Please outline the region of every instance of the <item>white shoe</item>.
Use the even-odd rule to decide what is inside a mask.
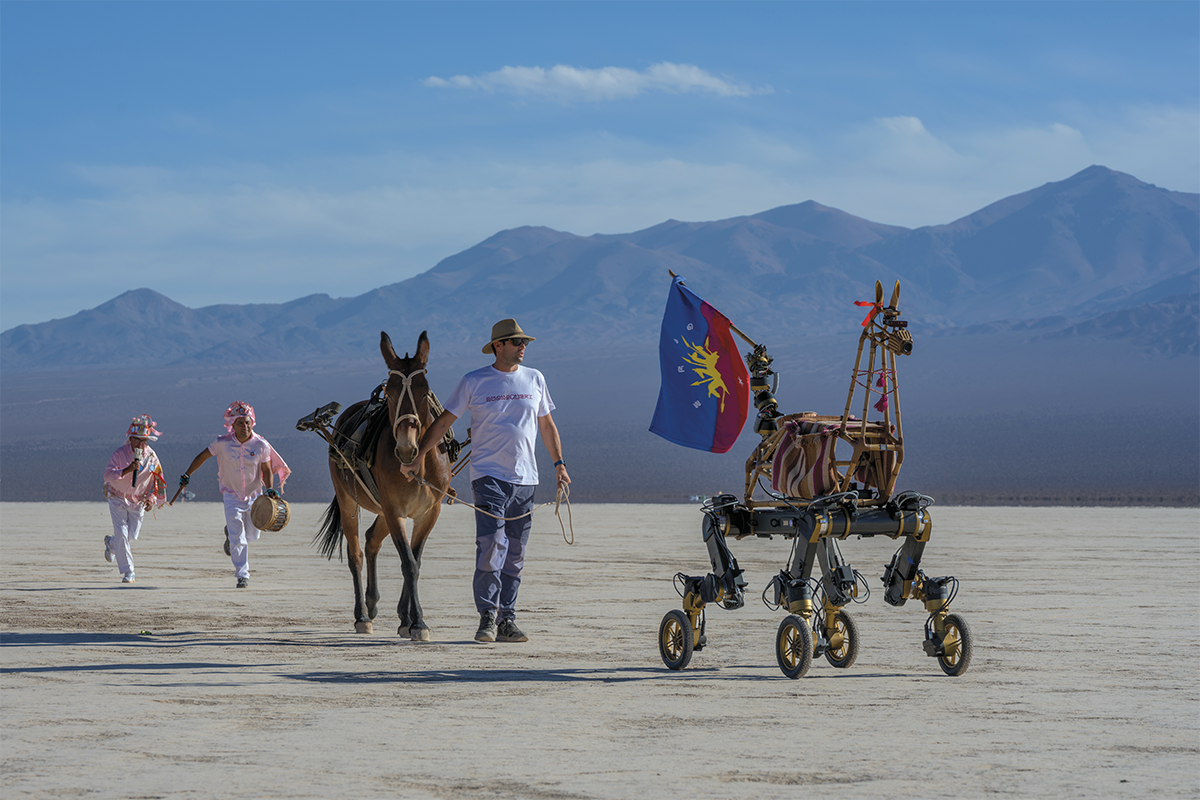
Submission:
[[[122,583],[135,583],[135,578],[134,573],[131,572],[123,575],[122,579]]]
[[[111,563],[115,563],[115,554],[112,549],[113,535],[109,535],[104,538],[105,546],[105,551],[104,556],[107,562]]]

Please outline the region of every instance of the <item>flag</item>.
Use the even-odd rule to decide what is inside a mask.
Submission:
[[[675,277],[668,298],[660,336],[661,390],[650,431],[676,444],[717,453],[728,452],[740,434],[748,415],[750,394],[748,373],[734,341],[729,319],[684,286],[681,277]]]

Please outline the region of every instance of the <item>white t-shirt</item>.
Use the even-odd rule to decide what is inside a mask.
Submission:
[[[555,408],[547,389],[544,377],[538,370],[518,365],[517,370],[511,373],[503,372],[490,365],[466,374],[443,406],[458,419],[470,412],[471,447],[470,462],[472,481],[488,476],[519,485],[536,485],[538,481],[535,448],[538,431],[538,419],[547,415]]]

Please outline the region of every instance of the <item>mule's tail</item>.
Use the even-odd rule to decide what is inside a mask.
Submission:
[[[318,546],[320,553],[331,560],[336,551],[340,561],[342,559],[342,543],[343,539],[340,508],[337,498],[335,497],[322,517],[320,528],[311,543]]]

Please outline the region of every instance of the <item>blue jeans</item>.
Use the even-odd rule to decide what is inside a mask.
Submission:
[[[475,515],[477,530],[476,567],[473,582],[473,590],[477,609],[481,615],[489,611],[496,612],[498,619],[511,619],[515,617],[515,607],[531,525],[531,515],[510,521],[499,520],[476,510]],[[536,486],[514,484],[491,477],[484,477],[471,482],[475,506],[499,517],[516,517],[528,514],[532,507]]]

